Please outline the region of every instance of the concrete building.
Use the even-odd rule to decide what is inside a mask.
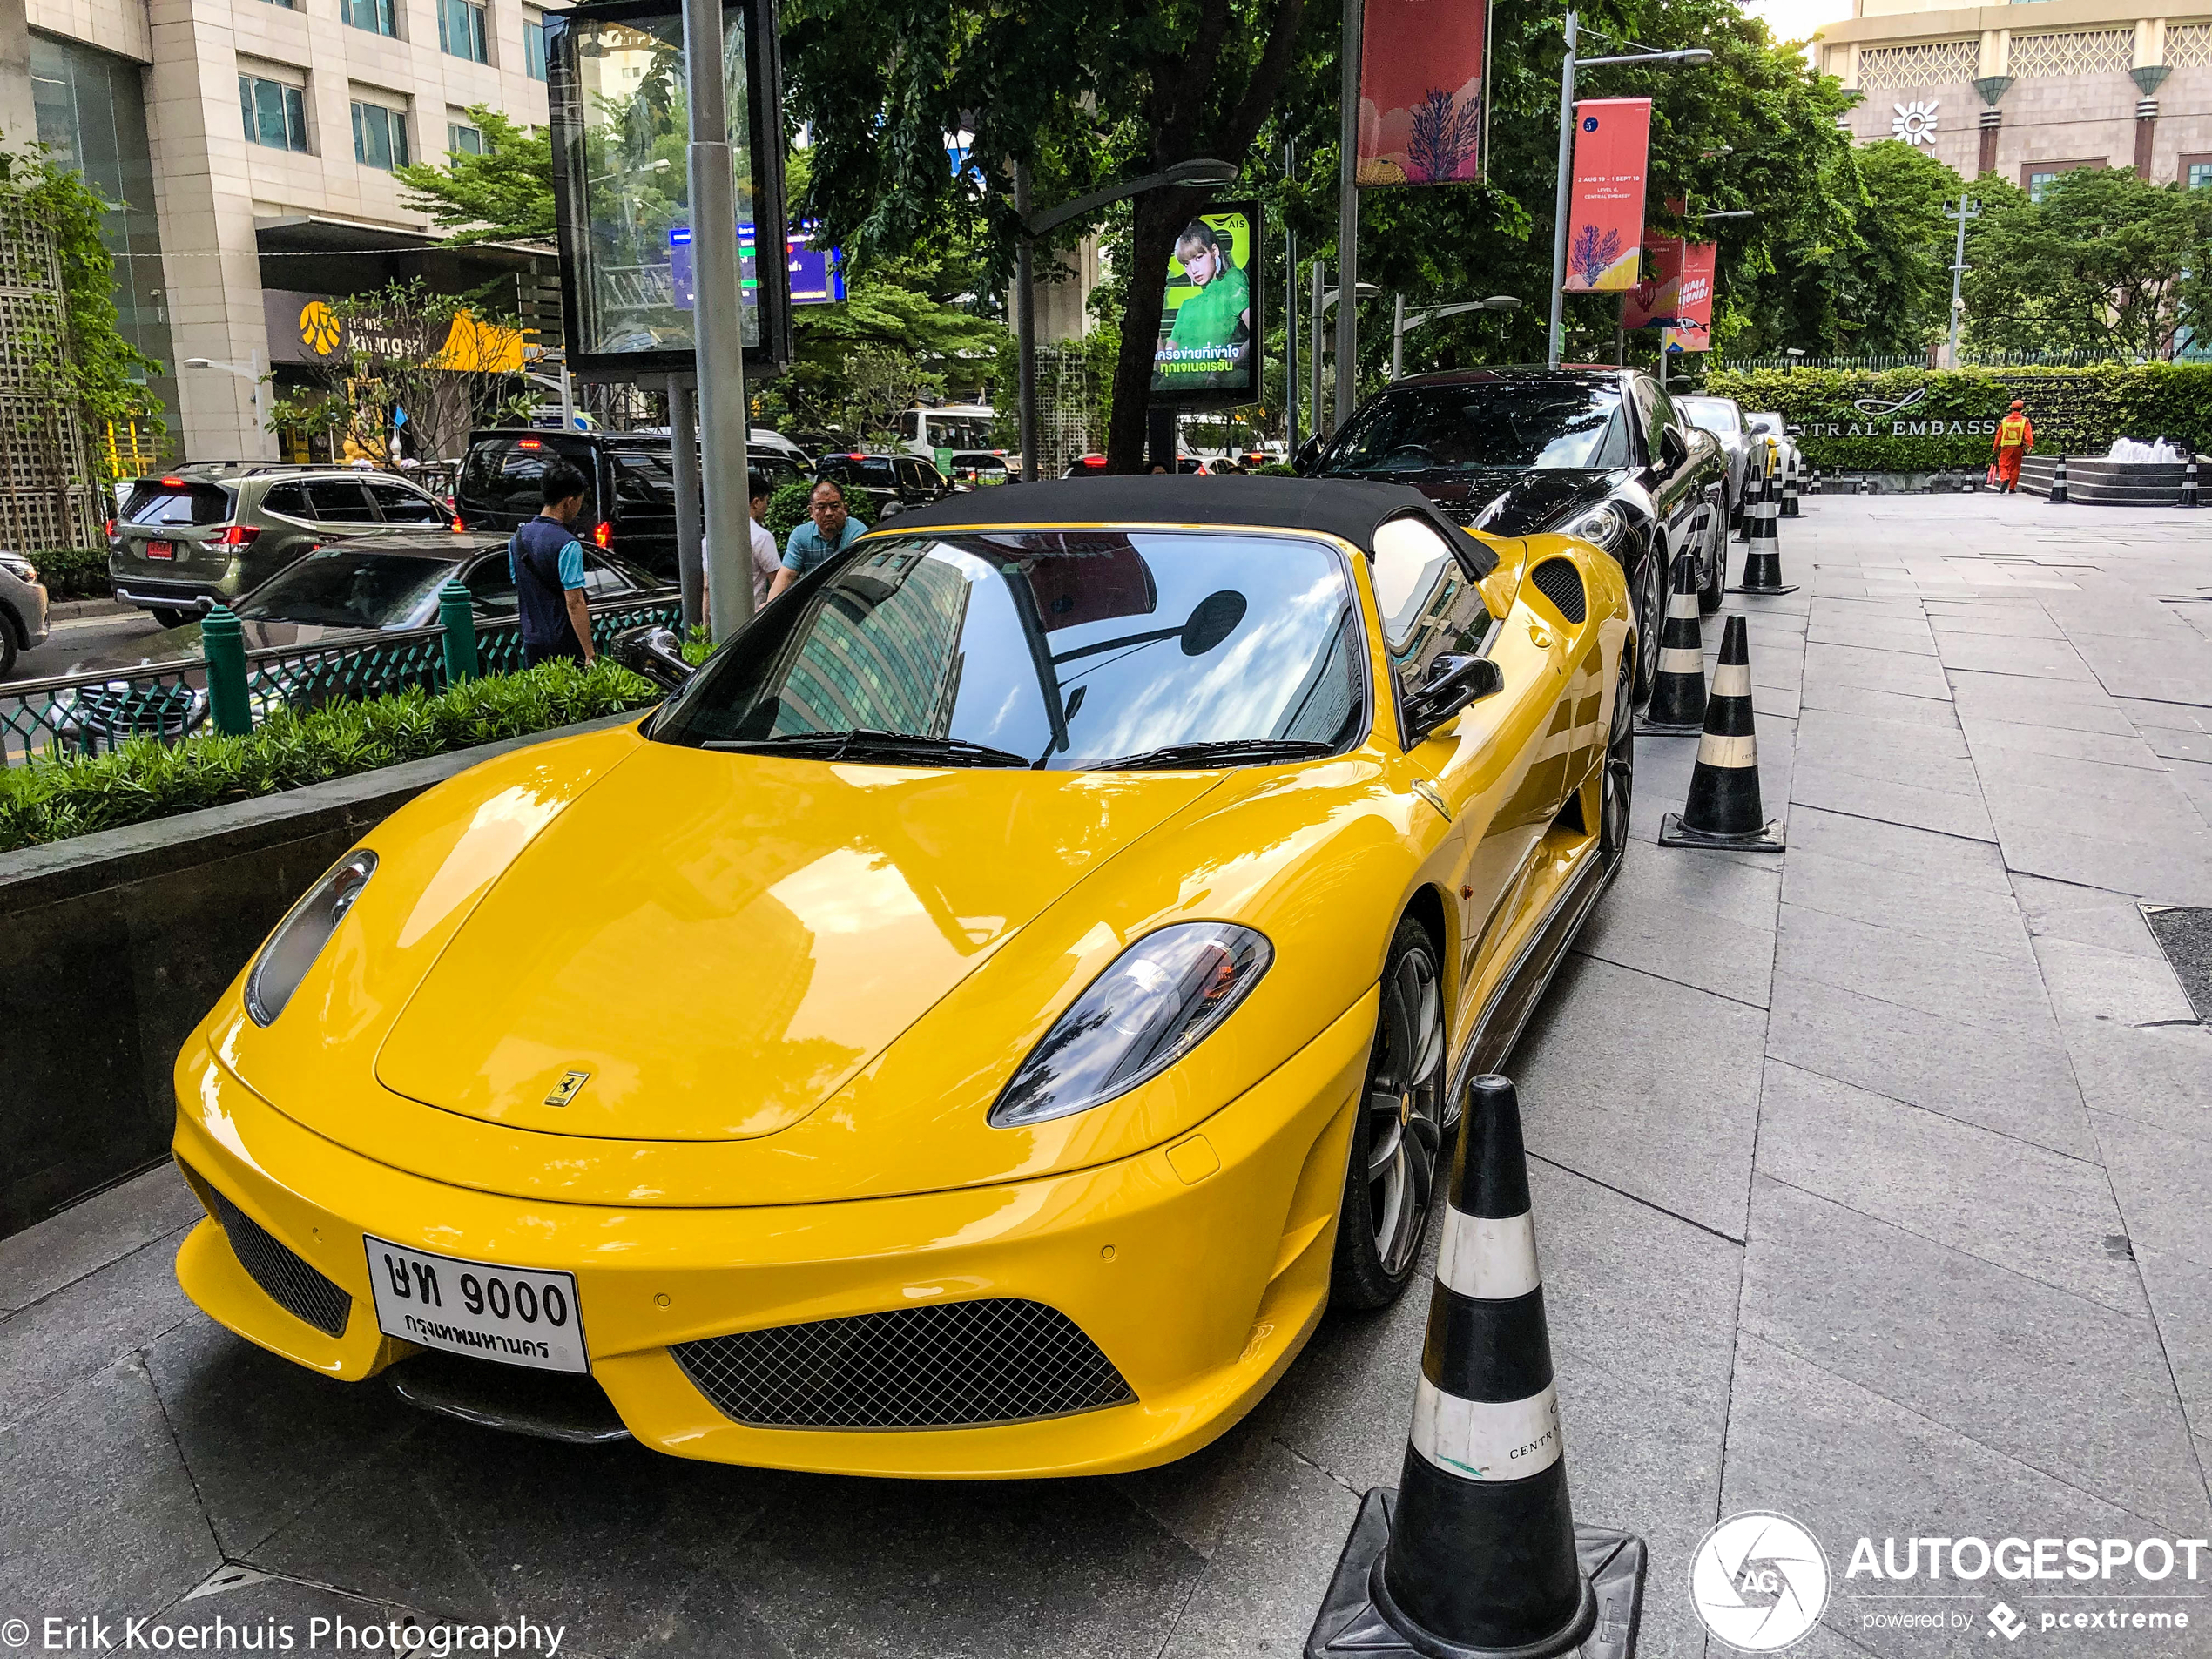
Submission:
[[[2059,173],[2083,167],[2130,166],[2149,179],[2212,186],[2212,5],[2160,14],[2145,0],[2023,0],[2019,3],[1960,7],[1937,0],[1855,0],[1853,17],[1824,27],[1818,48],[1821,67],[1866,94],[1846,124],[1861,143],[1894,137],[1922,146],[1969,179],[1993,171],[2033,193]]]
[[[525,250],[443,248],[425,216],[405,206],[392,166],[478,145],[467,109],[488,105],[529,125],[547,121],[542,10],[535,0],[5,0],[28,26],[29,99],[18,99],[11,52],[0,42],[0,114],[33,105],[37,135],[122,207],[105,228],[117,263],[123,327],[170,373],[153,383],[186,458],[273,456],[256,375],[313,354],[296,336],[299,296],[358,291],[411,276],[452,292],[530,264]],[[184,368],[185,359],[206,359],[219,368]]]

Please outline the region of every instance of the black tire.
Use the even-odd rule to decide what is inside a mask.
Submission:
[[[1382,974],[1382,1004],[1367,1076],[1353,1128],[1332,1278],[1332,1301],[1339,1307],[1379,1310],[1395,1300],[1416,1275],[1426,1228],[1447,1174],[1444,1150],[1447,1052],[1439,947],[1421,924],[1409,916],[1399,924]]]
[[[198,618],[198,612],[169,607],[150,607],[150,614],[165,629],[181,626]]]
[[[1634,705],[1641,706],[1649,701],[1656,681],[1659,637],[1662,628],[1666,599],[1667,556],[1663,545],[1655,541],[1640,567],[1632,598],[1638,647],[1635,658]]]
[[[1630,839],[1634,787],[1635,723],[1629,691],[1631,667],[1625,651],[1616,679],[1616,692],[1602,772],[1599,811],[1600,858],[1608,869],[1618,866]]]
[[[12,674],[18,659],[19,646],[11,622],[4,614],[0,614],[0,680],[4,680]]]
[[[1728,539],[1725,529],[1716,527],[1708,538],[1708,566],[1698,596],[1700,615],[1710,616],[1718,611],[1722,604],[1728,556]],[[1726,512],[1724,499],[1722,518],[1725,523]]]

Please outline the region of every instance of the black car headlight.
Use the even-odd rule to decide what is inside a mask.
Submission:
[[[377,854],[366,849],[356,849],[327,873],[287,914],[261,951],[248,978],[246,994],[246,1009],[258,1025],[267,1026],[278,1016],[377,867]]]
[[[1080,1112],[1126,1094],[1174,1064],[1216,1028],[1251,991],[1271,963],[1271,945],[1254,929],[1219,921],[1172,925],[1152,934],[1126,949],[1064,1013],[1024,1062],[990,1109],[988,1121],[995,1127],[1022,1127]]]
[[[1611,550],[1625,538],[1629,526],[1628,516],[1616,505],[1608,502],[1584,513],[1566,525],[1561,534],[1590,543],[1603,550]]]

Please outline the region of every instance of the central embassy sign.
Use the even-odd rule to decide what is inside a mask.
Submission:
[[[1841,418],[1830,421],[1807,420],[1801,422],[1803,435],[1810,437],[1993,435],[2002,416],[1912,419],[1906,415],[1926,397],[1927,387],[1916,388],[1898,400],[1872,396],[1854,399],[1852,408],[1863,419],[1851,420]]]

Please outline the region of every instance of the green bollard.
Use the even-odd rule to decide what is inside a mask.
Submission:
[[[218,603],[202,619],[202,647],[207,671],[209,706],[212,727],[219,735],[249,735],[253,726],[241,624],[231,610]]]
[[[452,685],[477,677],[481,672],[470,592],[459,580],[448,579],[439,590],[438,618],[444,633],[444,652],[447,683]]]

